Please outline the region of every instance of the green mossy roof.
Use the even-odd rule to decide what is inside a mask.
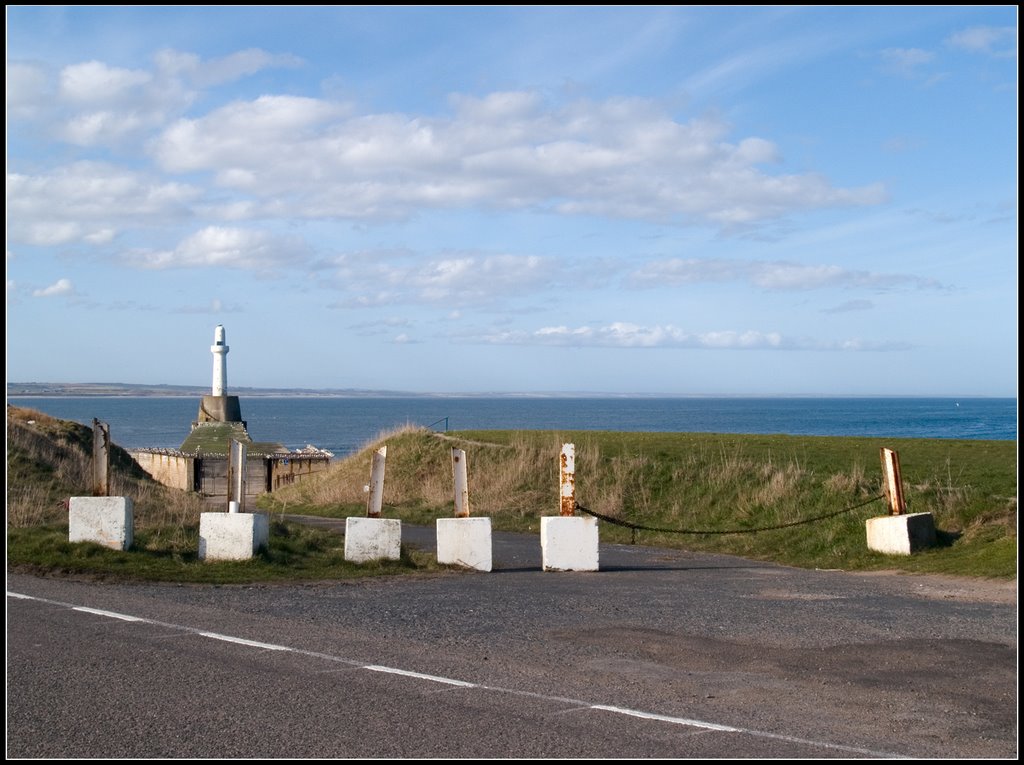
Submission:
[[[230,441],[234,440],[245,444],[248,456],[269,455],[288,451],[282,444],[271,442],[255,442],[251,439],[243,422],[205,422],[198,424],[180,446],[180,450],[187,453],[228,454],[230,449]]]

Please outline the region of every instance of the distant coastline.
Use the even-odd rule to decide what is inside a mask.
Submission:
[[[210,387],[171,385],[154,385],[111,383],[7,383],[7,397],[179,397],[198,398],[210,394]],[[400,392],[357,390],[351,389],[286,389],[237,387],[228,391],[233,395],[245,396],[340,397],[414,396],[419,394]]]
[[[389,390],[231,387],[229,394],[243,397],[339,398],[560,398],[623,399],[901,399],[1012,399],[1014,396],[991,396],[968,394],[952,395],[825,394],[690,394],[598,392],[592,391],[530,392],[498,391],[476,392],[422,392]],[[7,382],[7,397],[28,398],[94,397],[99,398],[169,398],[173,397],[200,398],[211,393],[208,387],[162,384],[96,383],[73,383]]]

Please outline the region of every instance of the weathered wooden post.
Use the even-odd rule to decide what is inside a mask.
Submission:
[[[574,516],[576,512],[575,489],[575,462],[574,443],[564,443],[560,455],[560,516]]]
[[[383,488],[387,447],[385,444],[372,454],[371,475],[369,486],[369,494],[367,508],[367,518],[380,518],[382,513]]]
[[[245,500],[247,489],[247,448],[244,443],[231,439],[229,443],[228,488],[228,513],[245,513]]]
[[[455,518],[466,518],[470,516],[466,454],[464,450],[453,447],[451,451],[453,470],[455,514]]]
[[[908,555],[919,550],[932,546],[938,541],[931,513],[906,513],[907,505],[904,497],[898,452],[883,447],[880,451],[883,480],[883,490],[889,506],[889,515],[866,520],[867,545],[869,549],[884,553]]]
[[[110,497],[109,472],[110,438],[108,425],[94,418],[93,423],[92,488],[93,497],[70,497],[68,502],[69,542],[94,542],[116,550],[127,550],[133,545],[133,502],[129,497]]]
[[[269,517],[264,513],[249,513],[245,511],[245,500],[247,489],[247,447],[245,443],[230,438],[227,471],[227,512],[203,512],[200,516],[199,559],[204,560],[245,560],[253,558],[255,553],[269,545]]]
[[[906,511],[906,505],[904,497],[900,467],[899,456],[896,451],[883,447],[880,452],[883,475],[883,489],[889,505],[890,515],[903,515]]]
[[[598,571],[599,541],[597,518],[576,516],[577,506],[575,492],[575,447],[571,442],[562,445],[560,456],[560,515],[541,518],[542,565],[544,570],[571,571]]]
[[[93,477],[93,495],[100,497],[109,496],[109,461],[110,441],[109,428],[108,424],[93,418],[93,453],[92,457]]]
[[[436,522],[437,546],[437,559],[439,564],[456,565],[487,572],[492,570],[491,519],[486,517],[470,518],[467,456],[465,451],[454,447],[451,451],[454,492],[455,518],[438,518]]]
[[[370,483],[364,487],[368,495],[366,517],[347,517],[346,524],[344,546],[344,554],[345,560],[359,563],[380,560],[398,560],[401,556],[401,521],[397,519],[388,519],[382,518],[383,489],[387,446],[383,445],[372,454]]]

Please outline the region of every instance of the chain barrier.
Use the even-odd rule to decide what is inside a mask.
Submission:
[[[779,525],[745,529],[723,530],[696,530],[663,528],[643,526],[601,514],[586,508],[577,502],[575,506],[577,510],[606,522],[634,530],[634,536],[636,530],[664,533],[691,534],[703,534],[707,535],[718,534],[735,534],[750,533],[787,528],[814,522],[837,516],[858,509],[876,501],[884,499],[885,495],[881,494],[858,504],[830,513],[823,515]]]

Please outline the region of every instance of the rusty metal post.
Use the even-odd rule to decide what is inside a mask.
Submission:
[[[900,515],[906,512],[906,503],[904,497],[898,452],[883,447],[880,451],[883,475],[883,489],[889,504],[890,515]]]
[[[567,443],[562,446],[560,457],[560,516],[574,516],[576,508],[575,493],[574,443]]]
[[[109,458],[110,444],[109,425],[94,418],[93,423],[93,495],[102,497],[109,496]]]
[[[245,498],[247,487],[247,448],[245,444],[232,439],[229,443],[228,488],[228,511],[232,513],[245,512]]]
[[[452,461],[454,481],[455,518],[464,518],[470,516],[470,510],[468,490],[468,471],[465,451],[452,447]]]
[[[367,517],[380,519],[382,511],[383,487],[387,446],[385,445],[376,450],[372,456],[371,475],[367,511]]]

